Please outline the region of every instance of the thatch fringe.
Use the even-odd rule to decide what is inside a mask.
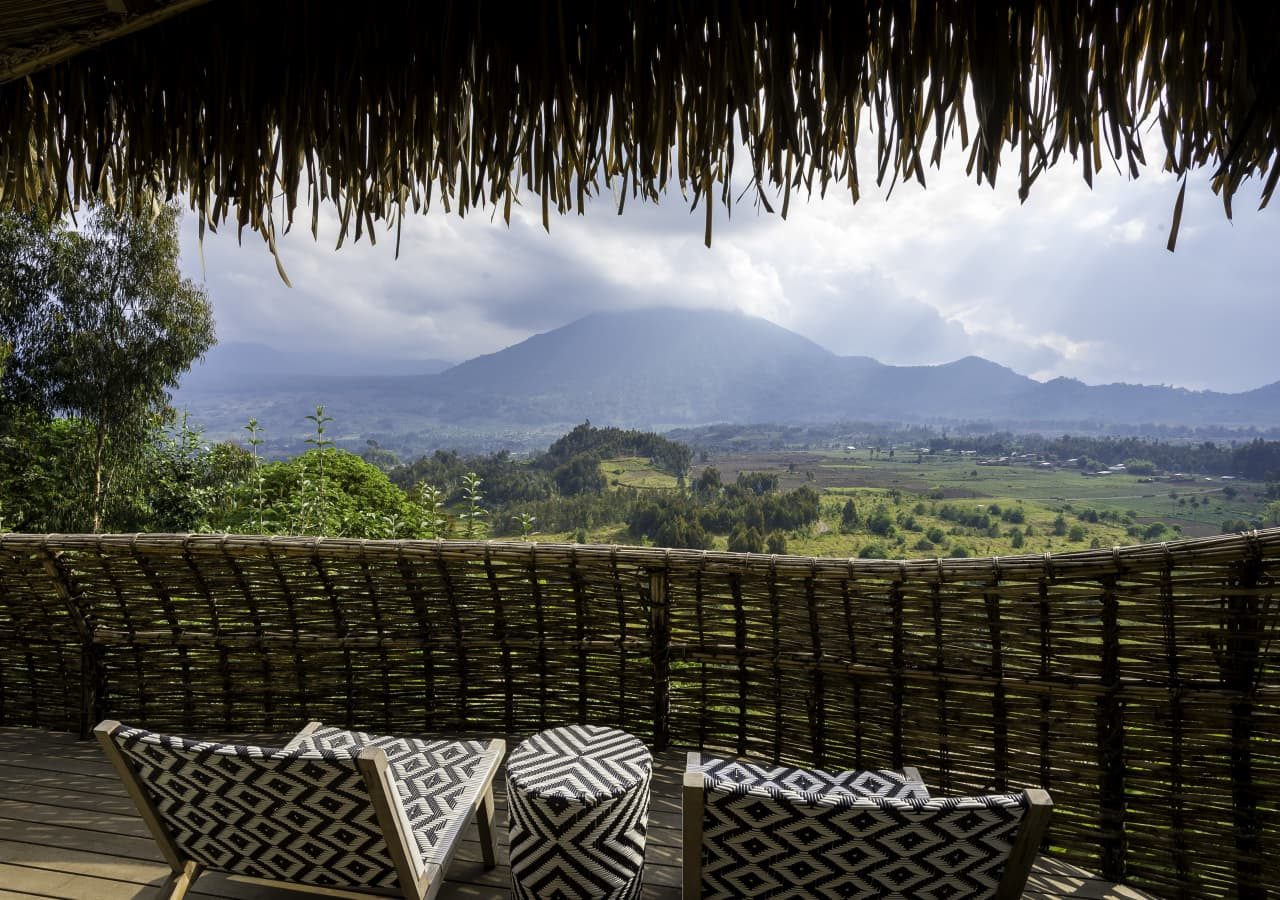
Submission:
[[[0,723],[83,729],[105,716],[185,732],[284,732],[312,718],[384,732],[526,733],[560,723],[590,722],[623,727],[659,747],[678,745],[841,768],[914,765],[946,793],[1044,785],[1056,799],[1051,845],[1076,863],[1167,896],[1262,896],[1280,891],[1280,682],[1278,675],[1280,528],[1255,533],[1053,556],[917,561],[840,560],[553,544],[363,541],[221,535],[0,535]]]
[[[68,209],[93,197],[117,202],[141,188],[188,197],[204,228],[234,221],[261,234],[271,246],[302,205],[315,229],[321,203],[333,203],[340,217],[338,244],[435,204],[460,214],[485,206],[508,217],[523,190],[539,198],[543,218],[579,210],[598,190],[612,191],[620,212],[629,198],[656,199],[674,182],[693,207],[703,203],[710,241],[713,199],[731,204],[730,171],[740,145],[748,151],[746,189],[761,206],[786,213],[792,192],[862,191],[853,148],[869,123],[876,133],[876,185],[925,177],[949,142],[968,148],[967,170],[978,182],[994,183],[1002,163],[1013,152],[1023,198],[1041,173],[1068,153],[1089,182],[1107,159],[1134,177],[1147,158],[1142,135],[1151,129],[1163,151],[1150,162],[1178,175],[1208,165],[1227,211],[1244,180],[1258,176],[1265,206],[1280,179],[1280,4],[1213,0],[997,3],[975,0],[705,3],[692,0],[526,3],[394,0],[337,7],[300,1],[219,0],[0,87],[0,207]]]

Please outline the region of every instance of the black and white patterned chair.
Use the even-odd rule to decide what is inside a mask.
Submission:
[[[507,785],[510,814],[510,862],[513,897],[519,900],[630,900],[639,896],[642,882],[653,758],[641,741],[623,731],[596,726],[576,725],[546,730],[521,743],[512,753],[507,765]]]
[[[690,753],[683,786],[684,898],[871,898],[892,897],[949,900],[1020,897],[1051,812],[1051,798],[1042,790],[979,797],[931,798],[915,770],[830,773],[782,767],[759,767],[733,760],[705,759]]]
[[[366,896],[371,893],[424,900],[436,895],[465,825],[475,815],[487,868],[495,866],[492,783],[505,751],[504,741],[435,741],[375,736],[311,724],[281,749],[227,744],[162,735],[106,720],[94,731],[174,873],[167,887],[171,900],[180,899],[203,871],[218,871],[244,881],[317,890],[332,896]]]

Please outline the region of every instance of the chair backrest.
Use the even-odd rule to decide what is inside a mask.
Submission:
[[[702,780],[700,897],[709,898],[841,896],[846,897],[984,898],[1020,895],[1047,819],[1050,798],[1042,791],[946,799],[906,799],[835,792],[798,791],[692,773],[686,779]]]
[[[195,741],[119,725],[108,736],[141,785],[161,824],[182,855],[213,870],[259,878],[335,888],[399,890],[397,875],[365,781],[352,752],[295,748],[286,750]]]

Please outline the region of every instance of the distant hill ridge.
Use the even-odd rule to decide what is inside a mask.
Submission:
[[[658,428],[721,422],[797,424],[855,420],[886,421],[1094,422],[1275,427],[1280,424],[1280,382],[1240,394],[1123,384],[1093,386],[1065,377],[1042,383],[975,355],[935,366],[892,366],[867,357],[839,357],[810,340],[763,319],[731,312],[679,308],[598,312],[495,353],[480,356],[434,374],[326,377],[306,383],[259,381],[260,405],[279,410],[283,402],[322,403],[352,431],[414,430],[431,424],[508,427],[591,422],[627,427]],[[201,421],[200,392],[211,402],[217,392],[197,386],[178,396]],[[229,406],[247,410],[255,399],[241,392]]]

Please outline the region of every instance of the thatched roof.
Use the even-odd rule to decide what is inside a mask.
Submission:
[[[541,204],[543,216],[577,210],[597,191],[611,192],[619,207],[678,187],[693,205],[704,204],[710,239],[712,198],[728,204],[742,193],[785,214],[792,193],[847,189],[855,199],[868,175],[881,185],[926,177],[948,143],[968,148],[968,171],[979,182],[994,182],[1003,163],[1013,165],[1024,197],[1042,171],[1067,156],[1088,180],[1105,164],[1135,176],[1144,162],[1180,174],[1207,165],[1226,207],[1244,180],[1257,175],[1264,206],[1280,179],[1280,4],[1195,0],[1122,0],[1106,2],[952,0],[706,3],[693,0],[508,3],[381,0],[339,5],[289,0],[112,0],[0,1],[0,207],[68,206],[140,187],[187,196],[206,224],[217,226],[230,216],[271,240],[301,204],[314,227],[322,201],[336,204],[345,238],[435,203],[460,213],[488,205],[507,215],[518,198]],[[852,148],[871,122],[878,171],[858,172]],[[732,187],[725,178],[743,145],[750,156]]]

